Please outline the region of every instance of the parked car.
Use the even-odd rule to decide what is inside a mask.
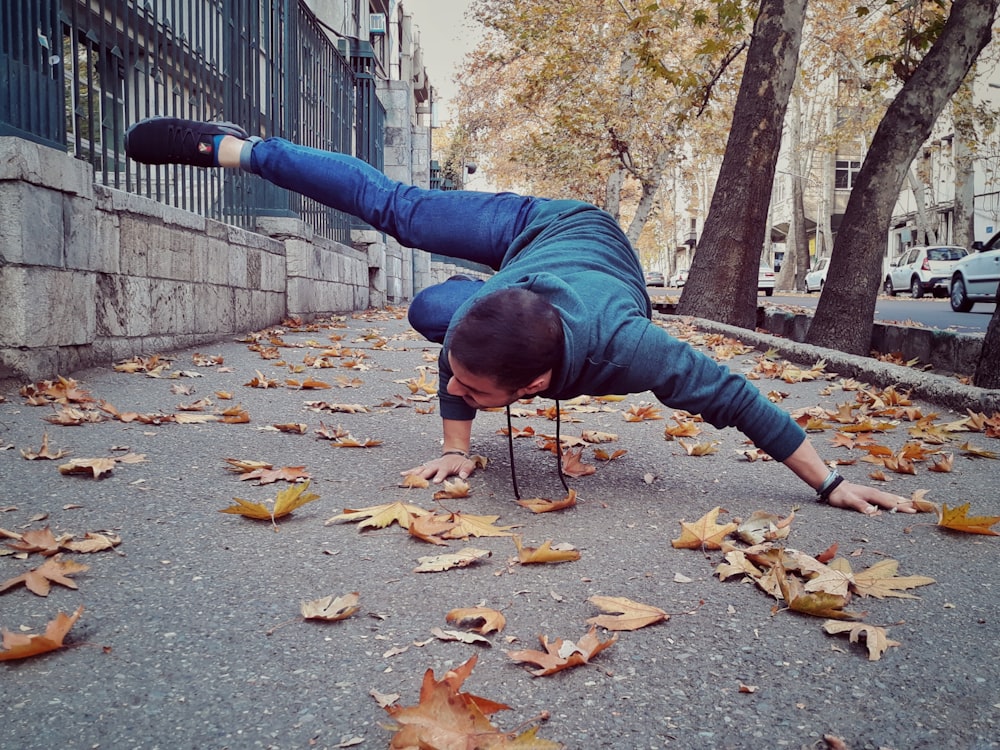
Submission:
[[[936,298],[948,295],[951,276],[955,263],[969,254],[965,247],[938,245],[912,247],[897,258],[890,266],[883,285],[886,294],[893,296],[899,291],[908,290],[914,299],[918,299],[930,291]]]
[[[685,284],[689,273],[689,269],[681,269],[670,278],[670,286],[676,288],[682,288]]]
[[[952,310],[959,312],[968,312],[977,301],[991,302],[995,301],[1000,302],[1000,234],[996,234],[987,244],[975,243],[972,248],[979,251],[969,254],[954,264],[951,275],[949,296]]]
[[[775,273],[773,269],[770,265],[761,263],[759,267],[758,282],[758,292],[763,291],[766,296],[772,296],[774,291],[775,279]]]
[[[645,271],[645,283],[648,288],[653,286],[660,287],[665,287],[665,279],[663,273],[658,271]]]
[[[810,293],[814,291],[822,291],[827,275],[829,264],[829,258],[822,258],[816,261],[816,266],[805,275],[804,284],[806,293]]]

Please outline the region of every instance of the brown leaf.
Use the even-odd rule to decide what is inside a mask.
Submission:
[[[61,548],[70,551],[80,553],[90,553],[107,550],[113,548],[121,543],[121,537],[117,535],[96,533],[87,532],[83,540],[75,541],[71,540],[60,543]]]
[[[37,452],[30,449],[26,450],[21,450],[21,455],[28,460],[55,460],[64,457],[69,454],[69,451],[61,449],[55,450],[50,450],[49,445],[47,432],[43,434],[41,445]]]
[[[523,650],[508,652],[508,657],[515,661],[538,665],[539,669],[529,671],[536,676],[546,676],[567,669],[587,664],[596,655],[616,642],[618,638],[617,632],[605,641],[600,641],[596,634],[596,626],[592,626],[590,630],[576,643],[559,639],[551,643],[545,635],[540,636],[540,641],[545,651]]]
[[[590,464],[584,463],[582,459],[583,447],[576,450],[568,449],[562,453],[562,469],[563,473],[569,476],[577,478],[596,473],[596,467]]]
[[[21,534],[0,529],[0,535],[15,539],[15,542],[8,542],[7,546],[21,552],[34,553],[39,553],[45,556],[50,556],[58,553],[61,545],[61,540],[57,540],[51,532],[50,527],[46,526],[45,528],[29,530]]]
[[[433,556],[425,556],[418,558],[419,565],[412,570],[415,572],[440,572],[459,567],[466,567],[492,555],[491,551],[468,547],[457,552]]]
[[[90,566],[69,560],[62,561],[60,554],[45,560],[43,564],[21,575],[12,578],[0,583],[0,594],[22,583],[34,594],[44,597],[48,595],[52,582],[73,589],[78,589],[77,584],[68,577],[87,570]]]
[[[530,510],[535,513],[542,513],[561,510],[575,506],[577,495],[574,489],[570,489],[566,497],[561,500],[552,500],[538,497],[534,498],[518,500],[517,504]]]
[[[336,597],[332,595],[312,601],[303,602],[299,608],[304,619],[318,619],[326,621],[337,621],[345,619],[359,611],[359,592],[354,592]]]
[[[886,597],[905,598],[919,598],[911,594],[904,593],[904,590],[935,583],[935,579],[924,576],[897,576],[898,561],[890,559],[883,559],[865,570],[854,574],[853,588],[860,596],[865,597],[869,596],[881,599]],[[843,561],[850,569],[849,563]]]
[[[288,466],[275,469],[271,468],[261,468],[253,470],[243,474],[238,478],[242,481],[247,480],[258,480],[258,485],[264,485],[280,481],[285,481],[291,483],[296,483],[306,479],[310,479],[311,475],[306,471],[304,466]]]
[[[433,500],[452,499],[460,499],[469,497],[471,492],[471,488],[467,481],[459,478],[454,480],[445,480],[443,484],[443,489],[436,491],[433,495]]]
[[[344,509],[343,513],[326,520],[324,525],[330,525],[338,521],[361,521],[358,527],[359,531],[368,528],[384,528],[395,522],[404,528],[408,530],[412,517],[420,515],[427,515],[431,512],[412,504],[396,501],[396,502],[356,509]]]
[[[499,611],[491,608],[479,606],[477,607],[453,609],[446,614],[446,621],[460,627],[472,629],[483,635],[493,632],[500,632],[504,629],[506,622],[504,615]]]
[[[0,661],[12,660],[25,658],[56,650],[62,647],[65,636],[83,612],[82,604],[72,615],[66,615],[59,611],[56,618],[48,623],[44,634],[35,634],[27,635],[15,633],[2,628],[3,650],[0,650]]]

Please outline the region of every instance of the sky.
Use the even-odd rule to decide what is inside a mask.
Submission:
[[[465,19],[465,13],[472,0],[402,0],[402,5],[413,17],[414,26],[419,30],[425,66],[432,85],[437,90],[439,106],[439,122],[446,122],[452,114],[449,105],[457,89],[452,79],[461,66],[464,56],[474,48],[478,38],[474,25]]]

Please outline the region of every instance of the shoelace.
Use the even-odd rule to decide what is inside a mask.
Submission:
[[[513,442],[513,430],[512,426],[510,405],[507,405],[506,410],[511,478],[516,500],[521,500],[516,475]],[[569,492],[562,466],[562,451],[560,430],[561,428],[561,413],[559,400],[555,400],[556,416],[556,445],[557,467],[559,478],[565,490]]]

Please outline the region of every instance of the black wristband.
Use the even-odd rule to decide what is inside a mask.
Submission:
[[[839,485],[845,481],[843,476],[838,473],[831,482],[818,493],[817,500],[819,502],[827,503],[831,494]]]
[[[459,455],[466,459],[470,458],[469,457],[467,452],[461,450],[455,449],[451,450],[443,451],[441,455],[443,456],[454,455]]]

